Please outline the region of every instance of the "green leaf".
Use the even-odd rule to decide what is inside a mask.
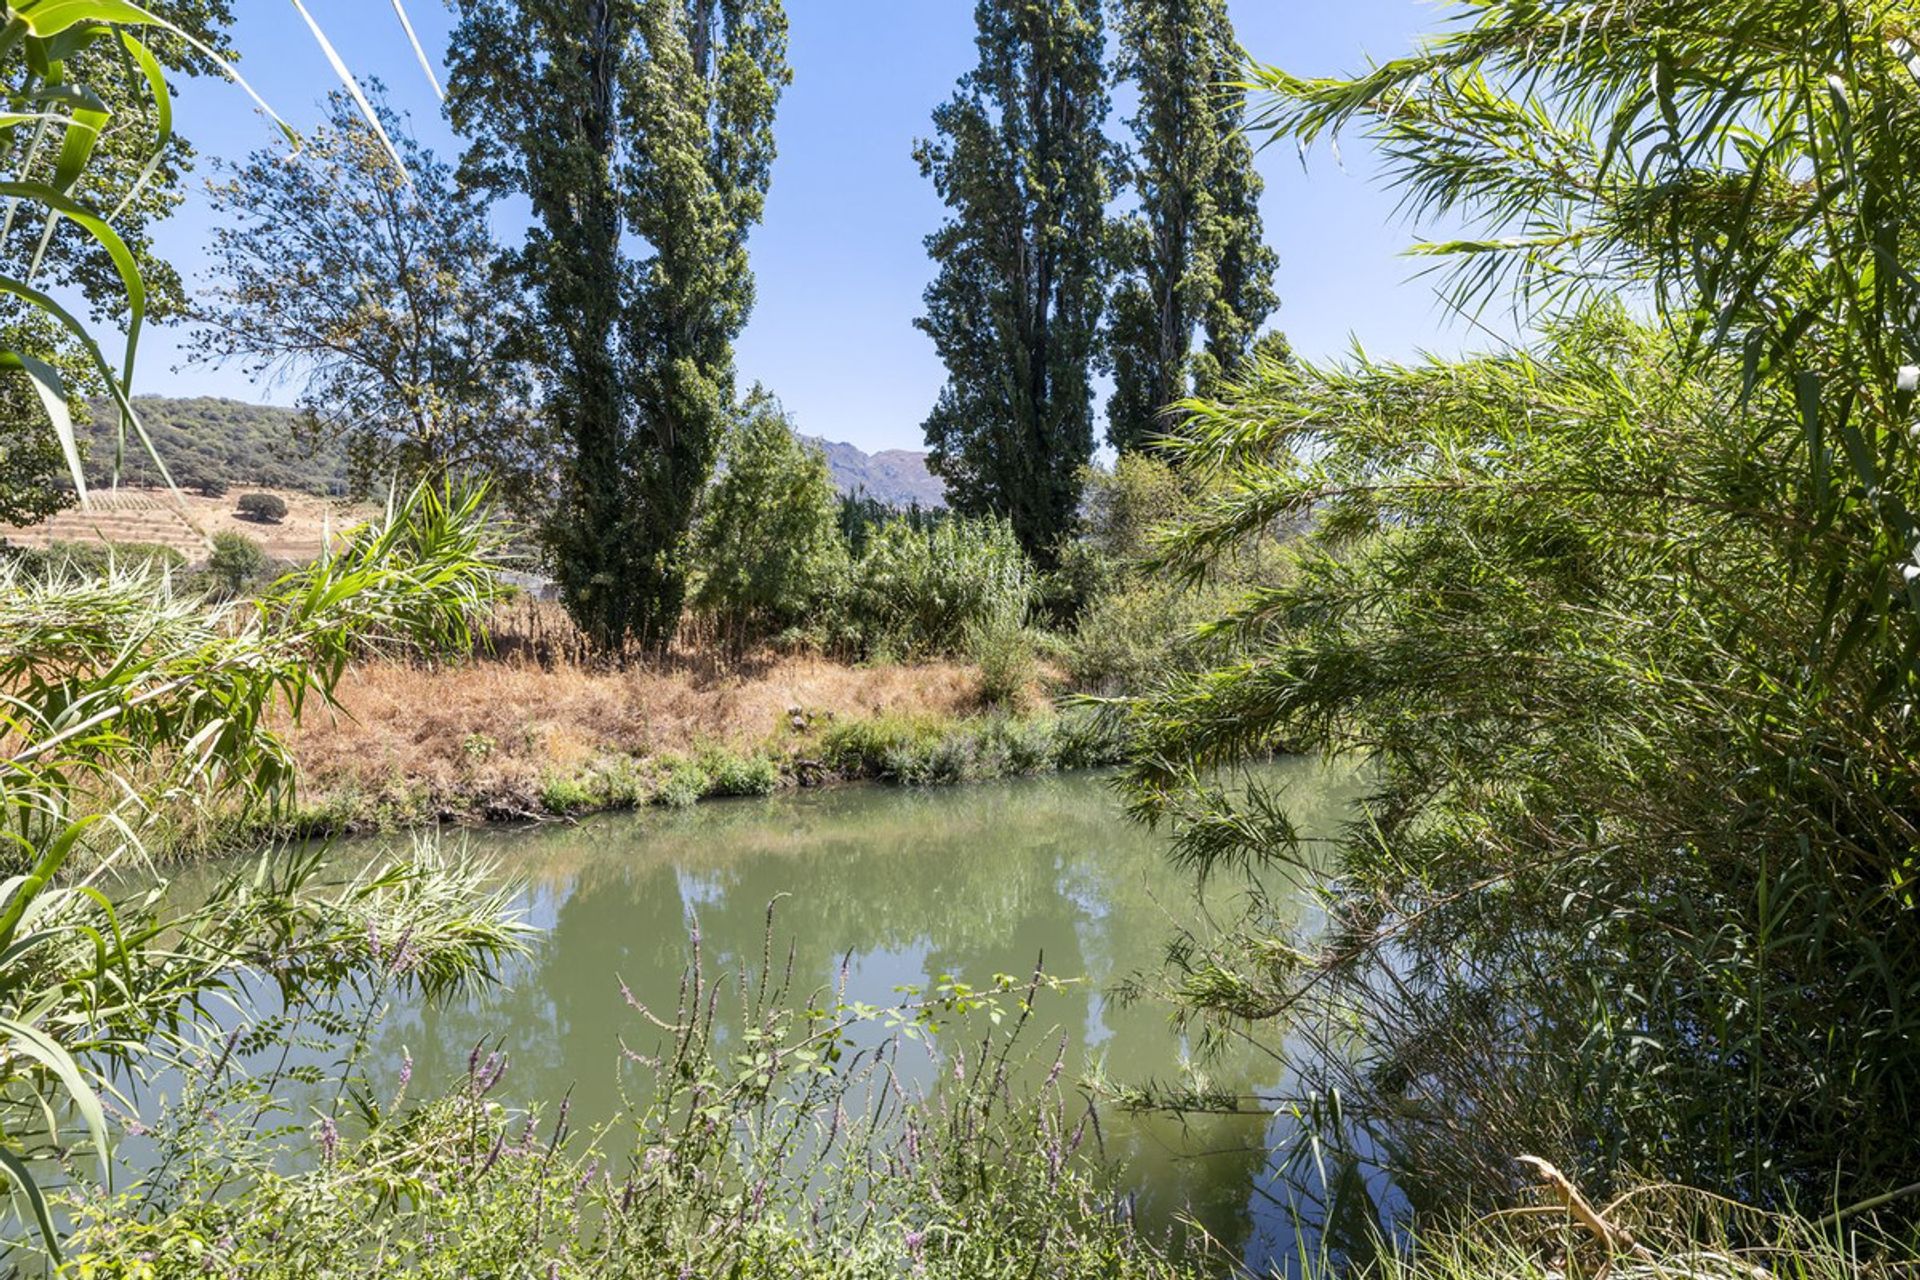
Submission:
[[[129,304],[129,328],[122,380],[130,380],[135,355],[146,306],[146,289],[137,261],[129,247],[104,217],[59,191],[43,183],[23,182],[0,182],[0,196],[36,201],[81,226],[106,250],[119,276]]]
[[[58,1237],[45,1196],[25,1162],[11,1152],[0,1147],[0,1169],[11,1179],[26,1202],[48,1252],[54,1262],[58,1265],[63,1259],[59,1248]]]
[[[15,7],[15,16],[24,21],[32,35],[46,37],[58,34],[80,23],[97,22],[133,25],[151,25],[177,30],[171,23],[126,0],[41,0],[36,4]]]
[[[40,1063],[60,1081],[94,1142],[103,1184],[109,1183],[111,1172],[107,1123],[102,1104],[71,1055],[42,1029],[27,1023],[0,1017],[0,1042],[6,1043],[13,1053]]]
[[[68,407],[67,391],[56,369],[41,361],[19,352],[0,352],[0,368],[20,369],[29,379],[39,397],[59,441],[80,501],[83,506],[88,502],[88,496],[84,471],[79,454],[75,429]]]

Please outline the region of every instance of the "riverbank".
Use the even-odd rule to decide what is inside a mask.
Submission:
[[[362,834],[444,823],[482,824],[561,819],[654,805],[683,807],[706,800],[858,780],[937,786],[1116,763],[1119,744],[1091,713],[1056,709],[1050,687],[1038,680],[1007,706],[983,701],[979,671],[964,662],[850,665],[815,657],[779,657],[724,668],[708,664],[598,671],[484,660],[448,668],[379,661],[354,668],[340,684],[338,709],[311,714],[285,732],[300,776],[296,804],[271,833],[249,826],[246,836]],[[173,842],[182,847],[225,845],[237,837],[235,828],[216,823]]]

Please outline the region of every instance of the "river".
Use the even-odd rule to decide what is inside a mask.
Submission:
[[[528,955],[508,964],[498,987],[447,1006],[404,1005],[385,1011],[364,1069],[376,1094],[392,1085],[404,1057],[412,1058],[417,1090],[460,1078],[476,1045],[505,1052],[509,1071],[498,1097],[548,1106],[568,1094],[574,1126],[587,1129],[616,1114],[635,1067],[622,1048],[649,1049],[659,1037],[622,995],[665,1013],[673,1010],[695,927],[709,974],[760,964],[772,903],[777,953],[792,949],[798,993],[845,985],[847,1000],[894,1005],[902,987],[930,987],[949,977],[978,986],[1036,969],[1078,981],[1042,998],[1030,1037],[1037,1069],[1050,1066],[1064,1041],[1072,1079],[1096,1071],[1127,1085],[1181,1080],[1196,1049],[1157,1000],[1118,1001],[1114,989],[1135,975],[1159,973],[1175,933],[1201,919],[1196,882],[1167,858],[1165,837],[1126,822],[1108,778],[1094,773],[929,790],[853,787],[598,818],[571,825],[460,834],[519,884],[518,905],[539,932]],[[1104,1112],[1105,1149],[1151,1225],[1190,1215],[1222,1239],[1237,1240],[1254,1268],[1292,1251],[1291,1217],[1275,1187],[1269,1154],[1287,1122],[1277,1115],[1127,1116]],[[1288,787],[1302,832],[1327,834],[1349,811],[1352,773],[1296,760],[1273,766],[1264,780]],[[1200,1063],[1212,1087],[1270,1100],[1287,1091],[1283,1037],[1266,1047],[1240,1045]],[[1206,908],[1219,920],[1238,912],[1246,884],[1227,879],[1206,888]],[[1301,885],[1276,868],[1262,886],[1312,926]],[[344,865],[371,855],[368,845],[343,844],[331,855]],[[938,1041],[920,1052],[930,1075],[941,1053]]]

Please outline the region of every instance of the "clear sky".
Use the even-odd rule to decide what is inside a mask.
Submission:
[[[973,61],[973,0],[789,0],[794,83],[782,103],[777,127],[780,152],[765,222],[751,240],[759,304],[737,348],[742,383],[760,380],[780,395],[806,432],[868,449],[921,447],[920,425],[943,379],[929,341],[911,326],[932,271],[921,238],[939,223],[943,210],[911,158],[913,141],[929,131],[929,114]],[[1338,158],[1323,147],[1303,164],[1290,143],[1264,150],[1266,234],[1280,255],[1278,327],[1309,357],[1338,356],[1357,339],[1376,354],[1398,357],[1484,345],[1444,313],[1404,252],[1415,231],[1394,217],[1395,203],[1358,140],[1348,139]],[[1256,58],[1312,75],[1357,70],[1366,60],[1399,54],[1438,20],[1434,6],[1407,0],[1231,0],[1241,39]],[[386,0],[306,0],[355,73],[382,78],[422,142],[451,155],[458,146]],[[235,0],[242,72],[295,127],[308,127],[337,80],[288,0]],[[145,342],[136,391],[175,395],[208,394],[287,403],[295,389],[253,386],[238,370],[191,363],[192,334],[175,330]],[[176,120],[204,156],[239,157],[274,137],[239,89],[211,80],[185,85]],[[195,178],[196,195],[159,233],[160,248],[195,285],[202,278],[209,214]],[[406,0],[424,45],[438,63],[453,19],[439,0]],[[496,220],[502,237],[517,237],[516,211],[503,209]]]

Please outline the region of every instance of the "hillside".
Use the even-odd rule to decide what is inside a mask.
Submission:
[[[178,398],[136,396],[134,405],[176,481],[185,489],[196,489],[206,482],[223,482],[229,487],[253,486],[320,495],[342,495],[347,487],[345,451],[334,443],[309,456],[297,439],[293,428],[299,416],[295,410],[212,397]],[[95,401],[92,424],[83,434],[89,445],[88,472],[91,483],[105,485],[111,478],[115,446],[113,436],[117,415],[110,401]],[[131,487],[159,484],[157,471],[137,441],[129,441],[120,483]]]
[[[211,397],[177,398],[142,396],[134,400],[140,416],[181,487],[192,491],[211,481],[235,488],[248,486],[335,497],[346,491],[346,458],[337,443],[308,456],[293,430],[299,415],[295,410]],[[835,484],[844,493],[864,492],[891,506],[944,507],[943,484],[929,472],[925,452],[887,449],[870,455],[851,445],[802,436],[825,452]],[[82,433],[89,443],[89,482],[104,486],[111,480],[114,451],[112,428],[116,416],[109,401],[93,405],[94,424]],[[160,480],[144,451],[131,441],[120,480],[125,487],[156,485]]]
[[[374,509],[289,489],[262,489],[279,494],[288,504],[288,516],[276,523],[259,523],[237,514],[237,498],[253,487],[240,485],[226,498],[208,498],[187,490],[179,499],[161,489],[125,488],[96,492],[88,508],[70,508],[39,524],[25,529],[0,525],[0,544],[42,549],[56,543],[166,546],[195,564],[205,562],[209,537],[218,532],[239,532],[260,543],[271,558],[298,563],[314,559],[328,539],[373,517]]]

